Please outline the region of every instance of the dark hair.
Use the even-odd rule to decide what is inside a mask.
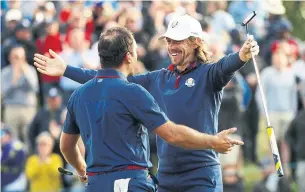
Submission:
[[[102,68],[115,68],[119,67],[122,63],[127,52],[130,52],[130,54],[133,54],[133,48],[134,38],[132,33],[127,29],[123,27],[114,27],[107,30],[100,35],[98,46],[98,51]]]
[[[21,44],[15,44],[11,46],[10,46],[8,50],[9,50],[9,56],[10,56],[13,50],[19,48],[25,49],[23,50],[26,51],[25,47]]]

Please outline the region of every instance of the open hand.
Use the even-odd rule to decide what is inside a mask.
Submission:
[[[65,71],[67,66],[63,60],[60,56],[50,49],[49,52],[49,54],[54,58],[47,57],[47,56],[36,53],[34,56],[34,64],[39,72],[50,76],[61,76],[63,75]]]
[[[216,135],[216,141],[213,148],[216,151],[220,153],[224,153],[225,154],[229,151],[231,151],[233,146],[236,145],[241,145],[245,144],[241,141],[234,139],[229,138],[228,135],[233,133],[236,132],[237,128],[232,128],[222,131]]]

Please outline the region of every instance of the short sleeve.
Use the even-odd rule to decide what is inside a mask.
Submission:
[[[148,92],[142,87],[138,85],[133,84],[131,89],[128,89],[129,94],[128,95],[127,102],[125,103],[124,104],[130,112],[132,116],[138,120],[141,123],[150,131],[152,131],[162,125],[168,121],[168,118],[156,102],[152,95]]]
[[[73,111],[73,107],[75,99],[76,93],[75,91],[71,96],[67,105],[67,113],[63,129],[63,132],[67,134],[79,134],[80,132],[79,128],[76,121],[75,115]]]

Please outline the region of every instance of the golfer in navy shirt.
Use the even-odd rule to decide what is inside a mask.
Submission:
[[[235,144],[243,144],[242,142],[230,139],[227,134],[236,131],[236,128],[226,130],[216,135],[210,135],[199,132],[192,128],[176,124],[170,121],[154,99],[144,88],[139,85],[128,82],[127,76],[132,74],[134,66],[137,60],[136,43],[131,33],[126,28],[116,27],[108,30],[101,35],[98,47],[100,59],[104,70],[98,70],[95,77],[76,90],[71,96],[67,107],[68,111],[60,142],[60,147],[63,154],[68,163],[72,165],[82,177],[83,182],[88,179],[87,191],[102,191],[106,192],[117,191],[156,191],[156,183],[148,173],[148,168],[152,167],[149,157],[149,143],[147,131],[153,131],[168,143],[174,146],[187,148],[200,151],[201,150],[211,149],[223,153],[230,151]],[[86,153],[84,161],[77,147],[77,141],[81,135],[85,148]]]

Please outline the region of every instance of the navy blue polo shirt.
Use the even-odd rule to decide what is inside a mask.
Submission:
[[[71,96],[67,106],[68,110],[67,116],[63,130],[64,133],[71,134],[80,134],[85,146],[86,154],[85,158],[88,172],[95,172],[108,171],[121,168],[127,165],[136,165],[150,168],[152,165],[149,159],[150,155],[149,146],[149,142],[147,130],[151,131],[167,122],[168,118],[162,111],[152,96],[142,87],[136,84],[128,82],[125,76],[117,70],[111,69],[97,71],[97,76],[76,90]]]
[[[234,72],[241,68],[245,63],[241,61],[238,52],[227,56],[215,63],[205,64],[197,62],[190,64],[186,71],[180,72],[171,64],[168,69],[163,69],[139,75],[127,77],[129,81],[142,85],[147,90],[151,93],[159,105],[163,110],[170,120],[176,123],[185,125],[204,133],[215,135],[218,131],[218,114],[221,103],[223,88],[231,79],[234,75]],[[187,171],[204,166],[214,165],[219,164],[218,155],[215,151],[210,149],[206,150],[188,150],[169,144],[161,138],[157,137],[157,145],[159,161],[159,171],[171,173]],[[76,68],[68,67],[64,75],[79,82],[85,82],[93,77],[96,73],[95,71]]]

